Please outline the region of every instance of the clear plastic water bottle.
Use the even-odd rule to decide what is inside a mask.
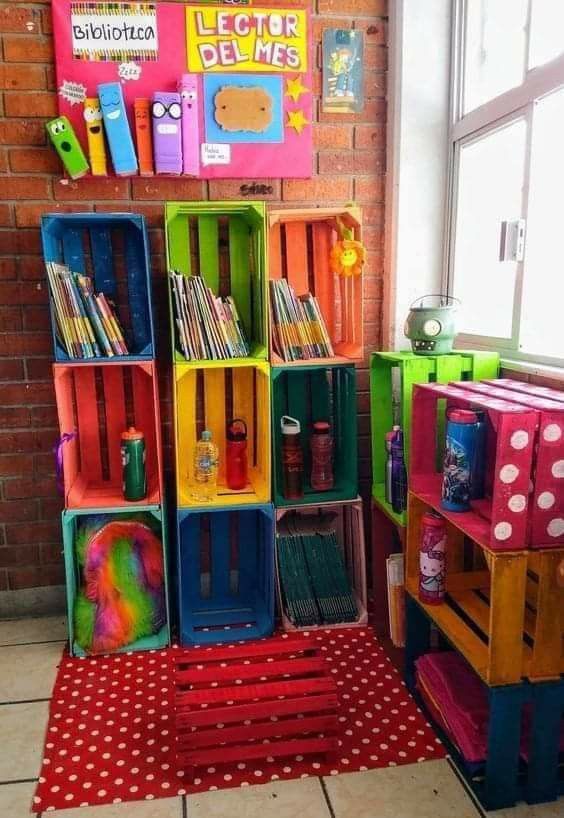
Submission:
[[[205,429],[202,433],[201,438],[196,445],[194,457],[194,480],[192,488],[192,498],[199,502],[206,503],[210,502],[217,496],[217,478],[219,454],[217,445],[212,440],[212,433]]]

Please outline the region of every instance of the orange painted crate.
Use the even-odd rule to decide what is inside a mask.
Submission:
[[[351,206],[329,208],[269,210],[269,279],[286,278],[298,296],[310,292],[316,297],[334,348],[335,358],[310,359],[303,361],[285,362],[271,349],[271,362],[275,365],[293,366],[315,362],[348,362],[363,359],[363,324],[362,305],[363,275],[342,279],[330,273],[329,262],[331,249],[337,240],[337,217],[347,227],[352,230],[354,239],[360,241],[362,237],[361,217],[360,208]]]
[[[72,364],[54,364],[53,369],[56,398],[61,435],[74,433],[74,437],[62,445],[65,504],[67,508],[93,508],[158,504],[162,499],[162,455],[156,367],[154,362],[119,363],[106,362],[102,365]],[[145,434],[146,456],[147,496],[138,502],[128,502],[123,498],[120,442],[121,434],[130,426],[134,426]]]

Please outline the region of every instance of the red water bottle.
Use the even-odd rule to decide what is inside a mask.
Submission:
[[[446,558],[447,538],[445,520],[433,512],[423,514],[421,521],[420,551],[419,599],[426,604],[437,605],[443,603],[446,589]]]
[[[281,419],[283,481],[284,485],[283,492],[285,499],[299,499],[303,497],[303,455],[300,438],[301,426],[298,420],[284,415]]]
[[[333,447],[333,441],[330,424],[325,421],[318,421],[313,423],[312,434],[310,440],[311,453],[312,457],[311,486],[317,491],[327,491],[333,488],[334,482],[332,461]]]
[[[248,485],[247,442],[247,426],[244,420],[236,418],[229,421],[227,425],[226,438],[226,482],[229,489],[234,490],[242,490]]]

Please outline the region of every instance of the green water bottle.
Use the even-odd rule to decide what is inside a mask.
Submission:
[[[124,498],[128,501],[139,501],[146,497],[145,441],[144,433],[131,427],[121,435],[121,451]]]

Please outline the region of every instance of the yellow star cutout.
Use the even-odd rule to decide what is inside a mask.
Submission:
[[[302,134],[301,133],[304,127],[310,123],[305,117],[302,109],[295,111],[288,111],[288,121],[286,124],[287,127],[294,128],[298,134]]]
[[[292,98],[294,102],[298,102],[299,98],[302,94],[306,93],[310,90],[302,84],[301,80],[301,76],[298,75],[295,79],[286,79],[287,86],[286,95]]]

